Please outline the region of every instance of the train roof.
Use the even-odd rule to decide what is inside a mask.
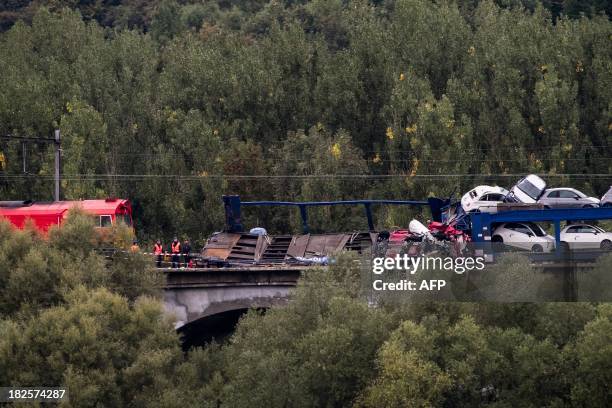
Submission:
[[[25,201],[21,202],[9,201],[0,201],[0,215],[14,215],[21,214],[26,215],[43,214],[61,214],[73,208],[80,208],[87,213],[100,215],[107,214],[114,214],[118,212],[131,211],[131,206],[129,200],[125,199],[108,199],[104,200],[88,200],[70,201],[48,202],[37,202]]]

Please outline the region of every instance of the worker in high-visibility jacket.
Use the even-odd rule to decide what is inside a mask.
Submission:
[[[172,268],[177,268],[179,265],[180,260],[181,246],[180,242],[176,236],[171,244],[172,264]]]
[[[163,254],[163,247],[161,242],[162,241],[158,239],[155,244],[154,247],[154,254],[156,257],[156,265],[159,269],[161,266]]]

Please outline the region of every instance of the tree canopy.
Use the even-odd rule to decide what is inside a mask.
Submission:
[[[142,2],[52,2],[45,8],[14,1],[6,7],[31,10],[32,19],[18,22],[0,36],[0,133],[21,136],[47,136],[60,127],[63,140],[63,195],[67,199],[121,196],[133,200],[137,231],[144,239],[185,233],[199,240],[223,226],[221,194],[239,194],[248,199],[285,200],[368,198],[422,198],[460,193],[480,182],[511,186],[522,173],[535,172],[545,175],[551,186],[570,185],[599,196],[609,187],[611,166],[611,22],[596,12],[590,17],[553,16],[549,7],[562,2],[535,3],[479,1],[459,2],[408,0],[373,2],[339,1],[147,3]],[[6,199],[50,199],[53,158],[48,145],[26,145],[26,174],[22,168],[22,145],[16,141],[1,141],[0,191]],[[260,224],[274,232],[300,228],[297,215],[282,210],[245,213],[247,225]],[[362,226],[347,208],[341,225],[327,225],[332,210],[314,211],[311,218],[318,231]],[[148,9],[147,22],[123,25],[92,9],[137,10]],[[396,209],[377,208],[379,226],[400,225],[407,216]]]
[[[74,214],[63,227],[44,240],[31,230],[18,231],[0,222],[0,383],[6,386],[67,386],[69,399],[63,406],[192,407],[312,406],[399,407],[453,406],[462,407],[495,406],[608,407],[612,353],[612,310],[608,303],[459,303],[432,302],[370,305],[361,295],[360,269],[351,255],[342,256],[330,268],[309,270],[300,281],[289,305],[264,312],[252,310],[239,321],[236,331],[229,339],[184,352],[170,317],[164,315],[160,299],[160,282],[151,261],[145,263],[140,255],[125,250],[106,260],[98,250],[108,244],[100,240],[88,218]],[[104,239],[120,239],[120,232]]]
[[[612,31],[610,1],[475,1],[384,0],[244,1],[73,1],[13,0],[0,4],[0,135],[48,137],[56,127],[62,132],[64,198],[73,199],[120,196],[133,200],[137,233],[144,238],[185,234],[200,240],[223,226],[221,194],[239,194],[248,199],[308,200],[445,196],[485,182],[508,186],[528,171],[544,174],[551,186],[570,185],[599,196],[609,187],[612,164]],[[368,304],[359,294],[359,272],[350,258],[342,258],[327,270],[311,271],[303,278],[287,308],[248,312],[229,340],[183,353],[179,336],[163,313],[160,299],[162,278],[141,255],[119,252],[109,260],[100,252],[106,245],[125,249],[129,243],[121,230],[100,238],[87,217],[76,214],[46,237],[0,224],[0,385],[67,385],[71,406],[185,407],[252,406],[489,406],[609,407],[612,366],[612,310],[607,303],[494,304],[423,302],[397,306]],[[0,195],[5,199],[50,199],[52,189],[52,152],[46,144],[28,144],[2,139],[0,146]],[[315,209],[310,215],[313,231],[346,230],[361,227],[358,209]],[[286,233],[300,226],[298,215],[281,209],[246,213],[244,223]],[[580,290],[607,294],[610,257],[596,267]],[[378,226],[405,225],[411,214],[396,209],[376,208]],[[513,268],[513,290],[525,268],[501,263],[500,268]]]

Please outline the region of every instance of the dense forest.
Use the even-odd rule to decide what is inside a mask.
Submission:
[[[478,407],[609,407],[612,374],[612,305],[587,303],[450,303],[436,302],[368,305],[360,290],[360,276],[352,257],[342,257],[327,270],[310,270],[300,283],[290,305],[262,313],[253,311],[241,320],[231,339],[183,352],[179,336],[162,310],[158,289],[161,276],[141,254],[127,252],[105,260],[98,251],[109,243],[99,239],[87,216],[73,215],[61,229],[52,231],[47,240],[30,231],[17,231],[0,221],[0,384],[7,386],[61,385],[67,388],[69,400],[60,406],[159,407]],[[612,257],[606,256],[595,266],[605,278],[600,283],[609,289]],[[508,273],[517,288],[524,286],[517,258]],[[105,238],[118,247],[128,245],[119,229]]]
[[[0,135],[49,138],[56,127],[62,131],[63,196],[67,199],[119,196],[133,200],[139,237],[146,239],[183,233],[200,240],[224,225],[221,194],[239,194],[246,199],[287,200],[370,198],[414,199],[461,194],[476,183],[513,184],[523,173],[540,173],[552,186],[569,185],[599,196],[612,184],[612,30],[609,0],[481,0],[449,1],[411,0],[218,1],[70,0],[5,0],[0,3]],[[28,228],[21,232],[0,221],[0,386],[64,385],[70,398],[63,406],[178,407],[609,407],[612,376],[612,304],[588,303],[367,302],[362,293],[360,272],[350,255],[341,256],[328,269],[311,271],[301,279],[290,303],[285,308],[248,312],[231,337],[186,351],[162,306],[163,275],[140,253],[118,252],[110,258],[102,256],[104,247],[127,248],[130,232],[119,228],[104,236],[96,233],[88,217],[73,213],[64,225],[44,238]],[[44,143],[22,145],[20,141],[1,139],[0,144],[0,199],[50,200],[52,196],[53,148]],[[322,209],[309,215],[315,230],[346,230],[363,226],[362,209]],[[283,232],[299,229],[298,213],[251,210],[245,223]],[[502,260],[507,294],[513,295],[535,271],[519,256]],[[596,289],[610,291],[612,257],[604,256],[592,268]],[[378,226],[406,225],[412,215],[398,209],[377,208]]]
[[[95,20],[102,25],[118,28],[134,28],[148,30],[159,6],[164,0],[155,0],[149,1],[137,0],[6,0],[0,6],[0,29],[5,30],[19,20],[30,21],[38,8],[47,7],[53,10],[59,10],[65,7],[76,9],[88,20]],[[252,14],[259,13],[269,6],[270,0],[179,0],[175,6],[187,24],[192,27],[200,28],[202,21],[221,21],[226,25],[238,27],[246,20],[250,19]],[[563,15],[576,18],[582,15],[591,16],[602,13],[612,16],[612,3],[608,0],[542,0],[541,4],[549,10],[555,18]],[[495,0],[496,4],[503,7],[522,6],[532,10],[536,7],[538,0]],[[299,12],[309,0],[285,0],[277,2],[294,12]],[[457,2],[463,10],[472,10],[481,0],[458,0]],[[371,4],[380,5],[384,0],[371,0]],[[351,0],[343,0],[346,5]],[[387,0],[387,4],[394,2]]]
[[[569,185],[599,197],[612,183],[612,29],[607,1],[464,1],[397,0],[393,1],[267,1],[150,2],[130,1],[3,1],[4,33],[0,34],[0,134],[49,138],[54,128],[62,129],[64,199],[118,196],[133,200],[139,236],[147,238],[185,234],[199,240],[223,226],[221,194],[240,194],[243,198],[297,200],[365,198],[417,199],[463,193],[475,184],[486,182],[510,187],[523,173],[539,173],[553,186]],[[0,193],[3,199],[51,199],[53,167],[52,146],[1,140]],[[314,230],[345,230],[363,227],[362,209],[314,209],[310,217]],[[299,215],[287,210],[249,211],[246,224],[284,232],[299,229]],[[376,220],[379,226],[405,225],[411,216],[403,210],[378,208]]]

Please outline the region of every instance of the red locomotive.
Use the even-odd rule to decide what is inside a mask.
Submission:
[[[101,228],[110,227],[118,222],[122,222],[131,227],[132,225],[132,209],[129,200],[125,199],[107,199],[102,200],[61,201],[55,202],[11,201],[0,201],[0,218],[5,218],[18,228],[24,228],[27,219],[31,219],[38,230],[44,232],[54,225],[61,225],[67,217],[69,210],[77,207],[87,214],[94,216],[96,226]]]

